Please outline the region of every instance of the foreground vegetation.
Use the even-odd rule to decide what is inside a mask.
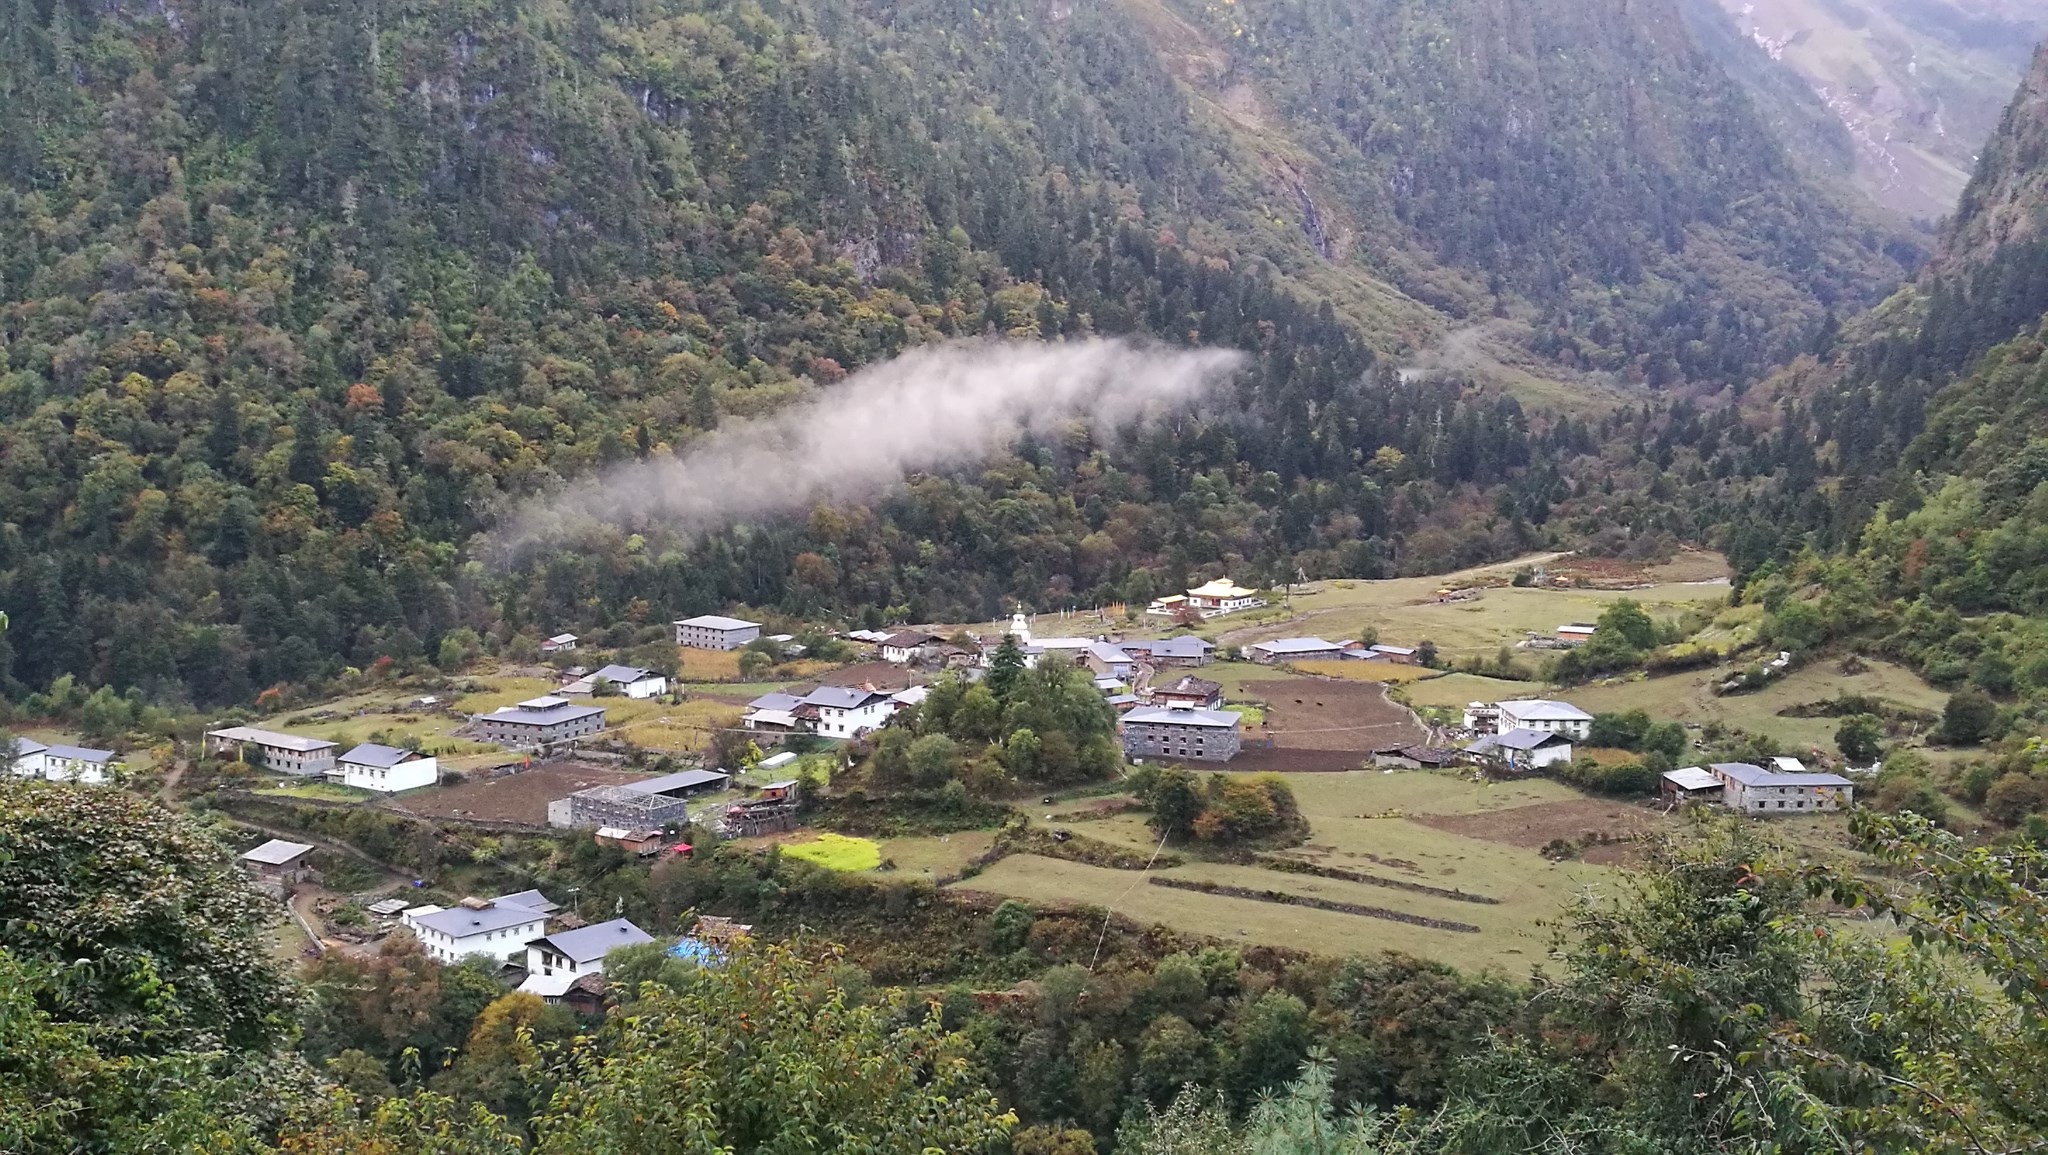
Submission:
[[[1568,910],[1559,969],[1522,980],[1477,978],[1392,955],[1337,960],[1174,944],[1102,923],[1005,904],[991,911],[765,857],[717,855],[661,867],[649,881],[662,906],[832,926],[848,947],[743,945],[710,969],[668,958],[659,944],[616,954],[609,969],[620,1012],[591,1022],[502,989],[482,971],[430,962],[403,936],[366,961],[333,954],[297,980],[263,962],[256,938],[268,914],[203,827],[116,792],[6,783],[0,789],[0,966],[7,973],[0,1131],[10,1151],[503,1151],[777,1149],[785,1143],[856,1149],[1216,1151],[1263,1140],[1310,1151],[1290,1129],[1362,1104],[1369,1114],[1339,1130],[1358,1151],[2012,1150],[2047,1139],[2031,1090],[2040,1080],[2041,899],[2030,880],[2042,864],[2031,844],[1971,851],[1915,820],[1858,819],[1857,836],[1897,873],[1873,881],[1801,863],[1735,820],[1707,822],[1655,850],[1621,894]],[[952,984],[893,990],[879,969],[887,936],[956,971]],[[1894,917],[1912,938],[1883,940],[1821,913],[1813,898]],[[61,966],[78,951],[105,961],[89,973]]]

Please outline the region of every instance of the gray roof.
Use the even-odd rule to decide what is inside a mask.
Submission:
[[[51,748],[44,744],[25,737],[17,737],[15,740],[17,756],[26,756],[40,753]]]
[[[1109,696],[1105,698],[1106,703],[1115,706],[1139,703],[1140,699],[1134,694],[1124,693]]]
[[[662,794],[670,791],[691,789],[730,781],[730,775],[719,771],[705,770],[691,770],[673,773],[650,779],[624,783],[624,789],[644,794]]]
[[[1405,647],[1382,644],[1376,644],[1369,647],[1370,651],[1401,656],[1415,655],[1419,651],[1412,647]]]
[[[1127,664],[1133,661],[1130,655],[1118,646],[1103,642],[1094,642],[1088,648],[1088,653],[1099,661],[1111,664]]]
[[[1570,739],[1563,734],[1526,728],[1516,728],[1494,736],[1494,744],[1504,748],[1526,751],[1554,745],[1570,745]]]
[[[589,787],[572,792],[571,797],[581,798],[620,805],[651,808],[661,802],[672,801],[668,796],[627,786],[606,784]]]
[[[553,913],[559,909],[559,904],[548,900],[537,888],[499,896],[493,900],[494,903],[524,906],[542,913]]]
[[[271,839],[239,856],[242,860],[269,865],[285,865],[314,850],[312,845],[278,839]]]
[[[540,709],[528,709],[517,706],[502,708],[484,716],[482,720],[536,726],[550,726],[594,715],[602,715],[606,711],[603,707],[575,705],[563,703]]]
[[[1498,708],[1512,711],[1517,717],[1545,721],[1592,721],[1592,715],[1568,703],[1552,700],[1534,699],[1530,700],[1510,700],[1497,703]]]
[[[1341,648],[1339,644],[1327,641],[1318,637],[1303,637],[1282,639],[1257,643],[1248,648],[1279,654],[1316,652],[1337,650]]]
[[[1775,786],[1795,787],[1852,786],[1851,780],[1838,775],[1823,773],[1784,773],[1765,769],[1749,763],[1714,763],[1709,766],[1716,774],[1748,786],[1768,787]]]
[[[730,631],[751,628],[759,628],[759,623],[718,615],[701,615],[676,621],[674,625],[702,628],[723,631]]]
[[[413,751],[370,743],[361,743],[341,756],[340,761],[345,763],[384,768],[394,767],[414,756]]]
[[[116,759],[114,751],[79,747],[61,744],[54,744],[43,748],[42,752],[49,756],[69,759],[96,764],[105,764]]]
[[[1132,710],[1124,716],[1125,723],[1182,725],[1209,728],[1234,729],[1240,724],[1241,716],[1238,712],[1190,708],[1151,707]]]
[[[601,959],[610,951],[616,948],[653,942],[653,937],[627,919],[621,918],[577,929],[559,932],[534,940],[530,945],[547,944],[579,965]]]
[[[1693,766],[1676,769],[1662,774],[1663,779],[1682,789],[1689,790],[1720,789],[1724,784],[1721,780],[1701,767]]]
[[[337,746],[334,742],[244,726],[233,726],[206,732],[207,736],[231,741],[244,742],[302,752],[312,752]]]
[[[596,671],[589,677],[624,684],[628,684],[659,676],[654,671],[642,668],[611,664],[607,664]]]
[[[1157,693],[1195,694],[1211,696],[1221,693],[1223,688],[1220,683],[1189,675],[1177,679],[1172,685],[1154,688]]]
[[[857,687],[821,686],[802,699],[803,703],[822,707],[842,709],[857,709],[876,699],[886,699],[889,695]]]
[[[413,919],[418,925],[458,938],[486,933],[537,921],[545,922],[545,912],[502,900],[493,900],[491,905],[478,910],[459,905]]]
[[[782,692],[771,692],[762,695],[748,703],[749,708],[757,710],[789,711],[804,700],[801,696]]]
[[[1144,652],[1155,656],[1174,657],[1202,657],[1215,648],[1214,644],[1198,637],[1182,636],[1155,640],[1128,641],[1120,644],[1128,652]]]

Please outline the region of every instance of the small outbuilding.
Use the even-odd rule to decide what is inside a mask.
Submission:
[[[301,881],[314,877],[308,858],[315,848],[311,845],[279,839],[271,839],[239,856],[240,866],[258,883],[277,890],[284,890]]]

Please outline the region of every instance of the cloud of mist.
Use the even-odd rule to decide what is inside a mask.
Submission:
[[[1188,400],[1235,372],[1246,359],[1238,351],[1176,349],[1124,340],[1092,339],[1064,343],[965,341],[919,347],[764,419],[728,424],[671,457],[617,466],[520,507],[495,536],[500,547],[513,550],[578,537],[600,526],[662,525],[687,534],[812,506],[868,498],[913,471],[937,470],[987,457],[1025,431],[1043,431],[1076,416],[1103,428],[1124,425],[1173,403]]]

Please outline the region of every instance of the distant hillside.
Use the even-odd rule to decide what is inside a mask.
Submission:
[[[2048,185],[2041,177],[2048,134],[2048,49],[2042,50],[1989,143],[1938,255],[1914,285],[1854,327],[1825,360],[1803,363],[1776,383],[1770,412],[1752,411],[1754,421],[1776,421],[1780,440],[1805,449],[1805,456],[1750,485],[1731,517],[1730,543],[1737,567],[1753,574],[1794,563],[1796,579],[1830,591],[1821,601],[1825,633],[1851,635],[1916,665],[1944,687],[1969,682],[1993,696],[2048,696],[2048,663],[2037,660],[2048,640],[2048,352]],[[1797,561],[1807,545],[1823,546],[1832,557]]]
[[[1594,374],[1618,387],[1741,384],[1887,288],[1913,253],[1800,174],[1737,87],[1690,42],[1665,0],[1375,0],[1366,12],[1318,0],[1256,0],[1208,9],[1012,0],[807,0],[785,4],[386,0],[369,12],[342,0],[117,0],[17,6],[0,44],[0,604],[15,621],[0,677],[17,694],[64,675],[207,706],[377,663],[433,661],[567,627],[608,629],[620,644],[656,637],[664,615],[741,603],[864,619],[989,616],[1007,603],[1140,600],[1219,564],[1242,576],[1369,576],[1474,563],[1537,542],[1554,511],[1599,486],[1645,485],[1635,461],[1615,480],[1587,424],[1531,416],[1487,383],[1393,372],[1434,347],[1509,358],[1531,381]],[[463,550],[520,497],[614,462],[674,452],[728,419],[769,412],[919,342],[994,333],[1030,340],[1115,332],[1247,350],[1255,367],[1214,412],[1132,445],[1035,444],[973,476],[925,478],[877,505],[687,541],[627,536],[492,573]]]
[[[1975,166],[1978,147],[1993,131],[2035,43],[2048,35],[2048,10],[2030,0],[1689,0],[1694,14],[1717,13],[1745,39],[1802,80],[1851,136],[1856,183],[1881,204],[1904,215],[1933,222],[1951,213]],[[1790,106],[1783,93],[1766,91],[1776,82],[1738,64],[1730,64],[1766,105]],[[1794,134],[1805,134],[1803,113],[1786,118]],[[1725,62],[1739,59],[1733,44],[1719,46]]]
[[[1530,305],[1534,348],[1568,364],[1611,370],[1653,384],[1739,381],[1796,352],[1830,311],[1857,311],[1918,255],[1850,197],[1831,193],[1796,166],[1740,85],[1694,41],[1672,0],[1365,0],[1242,0],[1233,4],[1182,0],[1185,14],[1222,61],[1190,77],[1261,138],[1295,146],[1264,145],[1271,162],[1293,175],[1296,207],[1314,212],[1320,251],[1381,266],[1410,294],[1467,315]]]

